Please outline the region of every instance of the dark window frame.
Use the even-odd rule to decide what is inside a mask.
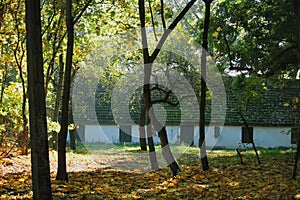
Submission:
[[[242,139],[242,143],[252,143],[253,141],[253,127],[242,127],[242,134],[241,134],[242,136],[241,141]],[[250,129],[250,134],[249,132]]]
[[[128,142],[128,143],[132,142],[132,126],[130,125],[127,126],[123,125],[119,127],[119,142],[121,143]],[[128,130],[126,131],[130,130],[130,135],[128,134],[124,131],[122,130]]]
[[[291,127],[291,144],[297,144],[298,134],[298,128],[297,127],[293,127],[292,129]]]

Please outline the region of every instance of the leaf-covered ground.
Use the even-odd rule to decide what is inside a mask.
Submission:
[[[260,150],[260,156],[263,164],[257,164],[253,151],[243,152],[245,165],[241,165],[235,151],[212,151],[208,153],[210,165],[210,171],[202,171],[201,166],[201,162],[197,155],[199,149],[193,148],[186,153],[178,160],[182,169],[179,175],[172,177],[168,167],[155,172],[145,172],[122,170],[124,171],[106,167],[110,159],[118,159],[119,153],[106,159],[100,160],[88,154],[84,154],[68,153],[67,158],[69,174],[69,183],[55,181],[56,163],[56,152],[50,151],[51,165],[52,190],[54,199],[170,199],[295,199],[300,198],[300,192],[299,177],[297,181],[291,179],[293,167],[293,155],[290,150],[286,151],[274,150]],[[17,156],[0,160],[0,195],[1,199],[30,199],[32,196],[31,189],[30,156]],[[124,149],[125,155],[129,155],[134,156],[137,152]]]

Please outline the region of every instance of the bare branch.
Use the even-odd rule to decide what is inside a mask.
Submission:
[[[148,63],[149,59],[149,51],[148,47],[147,38],[145,27],[145,4],[144,0],[139,0],[138,2],[139,6],[139,10],[141,31],[142,40],[143,52],[144,62],[147,63]]]
[[[166,24],[164,14],[164,1],[163,0],[159,1],[161,2],[161,16],[162,24],[165,31],[166,28]]]
[[[53,7],[53,15],[51,15],[48,19],[48,23],[46,27],[42,32],[42,38],[46,32],[50,27],[53,21],[55,16],[56,16],[56,7],[54,2]]]
[[[156,41],[158,41],[156,32],[155,28],[154,19],[152,8],[151,4],[151,0],[148,0],[149,7],[150,11],[151,18],[153,29],[154,36]]]
[[[93,0],[89,0],[85,5],[80,12],[74,19],[73,23],[76,24],[79,20],[90,5]]]
[[[197,1],[195,0],[191,0],[179,14],[170,25],[168,28],[169,29],[165,31],[162,36],[153,53],[150,58],[149,63],[153,63],[153,62],[156,58],[161,50],[162,47],[166,40],[169,35],[183,18],[185,15],[194,4]]]

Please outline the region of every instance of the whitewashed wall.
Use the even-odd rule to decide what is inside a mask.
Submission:
[[[98,125],[86,125],[85,128],[85,142],[90,143],[95,143],[99,142],[104,143],[118,142],[119,136],[119,128],[116,126],[106,125],[102,125],[101,127]]]
[[[291,134],[287,134],[288,132],[291,128],[287,128],[265,127],[255,127],[254,130],[254,141],[257,146],[270,147],[279,147],[277,146],[291,147]]]
[[[285,127],[253,127],[253,137],[255,145],[258,147],[272,148],[277,147],[295,147],[291,143],[291,135],[287,134],[291,128]],[[210,149],[212,146],[233,149],[237,148],[241,143],[241,132],[242,127],[234,126],[226,126],[222,128],[218,139],[214,138],[214,128],[212,127],[206,128],[206,144]],[[199,134],[199,127],[194,127],[195,136],[195,140],[194,142],[196,146],[198,146]],[[250,144],[247,146],[252,147],[252,145]]]
[[[286,133],[291,129],[287,127],[253,127],[254,136],[253,134],[254,141],[257,147],[266,147],[264,148],[272,147],[295,147],[291,143],[291,135]],[[217,138],[215,138],[214,131],[214,127],[206,127],[206,144],[209,149],[213,147],[218,147],[231,149],[235,149],[240,145],[241,141],[241,127],[235,126],[226,126],[220,129],[220,136]],[[109,125],[102,125],[101,127],[98,125],[85,125],[85,141],[88,143],[102,142],[107,143],[119,143],[119,129],[117,126]],[[167,126],[168,137],[170,144],[180,144],[180,126]],[[139,126],[132,126],[132,143],[139,143]],[[199,127],[195,125],[194,130],[194,145],[198,147],[199,141]],[[154,133],[154,142],[158,144],[159,140],[157,133]]]

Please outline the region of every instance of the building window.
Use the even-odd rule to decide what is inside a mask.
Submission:
[[[220,136],[220,127],[214,127],[214,137],[217,138]]]
[[[242,127],[242,143],[252,143],[253,141],[253,127],[247,127],[249,128],[245,127]]]
[[[121,143],[128,142],[132,142],[131,127],[132,126],[121,126],[119,129],[119,142]]]
[[[291,144],[297,144],[298,134],[298,128],[291,128]]]

